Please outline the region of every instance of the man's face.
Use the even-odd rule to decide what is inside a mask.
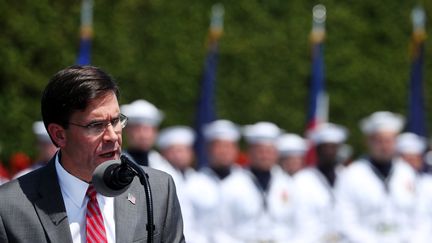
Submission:
[[[280,165],[284,171],[288,173],[289,175],[293,175],[297,172],[303,168],[304,162],[304,156],[302,155],[287,155],[289,156],[285,156],[280,159]]]
[[[216,167],[228,167],[232,165],[236,159],[238,155],[238,147],[236,142],[225,140],[214,140],[208,144],[209,154],[211,164]]]
[[[266,171],[268,171],[277,163],[278,157],[278,153],[273,143],[257,143],[257,144],[253,144],[249,146],[249,154],[251,162],[251,166],[254,168]]]
[[[382,131],[369,135],[369,136],[367,140],[368,146],[370,153],[370,155],[373,159],[381,161],[388,161],[392,159],[394,157],[395,153],[395,146],[397,133],[396,132],[388,131]]]
[[[64,138],[57,142],[61,150],[61,162],[64,168],[70,173],[87,182],[91,181],[93,171],[97,166],[106,161],[120,158],[122,139],[121,135],[122,129],[119,121],[116,127],[113,127],[112,124],[107,125],[104,131],[99,134],[91,133],[88,128],[78,126],[70,124],[68,128],[58,132],[63,133]],[[89,103],[87,108],[83,111],[76,111],[71,116],[69,122],[74,124],[87,125],[96,122],[104,122],[119,118],[120,111],[117,98],[112,91],[103,96],[93,100]]]
[[[173,145],[168,147],[163,150],[162,151],[162,155],[176,168],[182,170],[184,170],[192,166],[192,164],[194,157],[192,147],[187,145],[183,145],[177,144],[179,145]]]
[[[129,124],[125,129],[128,144],[127,144],[129,148],[144,151],[149,151],[153,146],[155,142],[155,140],[157,136],[157,129],[156,127],[145,124]]]
[[[336,143],[321,143],[323,144],[319,144],[316,148],[318,160],[319,163],[323,165],[329,165],[327,166],[335,165],[337,161],[337,155],[340,145]]]
[[[423,158],[422,154],[416,153],[404,153],[400,155],[402,159],[408,163],[410,165],[411,165],[414,170],[419,171],[423,168]]]

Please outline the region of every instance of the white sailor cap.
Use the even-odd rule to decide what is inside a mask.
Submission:
[[[240,136],[240,132],[238,127],[233,122],[226,120],[216,120],[204,126],[203,131],[204,136],[207,141],[220,140],[225,140],[229,141],[236,142],[239,140]]]
[[[299,136],[300,135],[290,133],[286,133],[278,137],[276,144],[278,150],[281,156],[298,155],[304,155],[308,148],[308,146],[306,140]]]
[[[33,131],[39,141],[43,142],[47,142],[51,141],[51,140],[47,131],[45,127],[43,122],[41,121],[37,121],[33,123]]]
[[[137,100],[129,104],[121,105],[121,112],[128,117],[128,124],[144,124],[152,126],[158,126],[164,117],[163,112],[158,109],[151,103],[145,100]]]
[[[282,130],[276,125],[270,122],[259,122],[257,123],[252,125],[248,125],[244,126],[243,131],[244,136],[246,140],[249,144],[271,143],[275,143],[277,138],[282,132]]]
[[[164,129],[161,131],[157,140],[156,144],[159,149],[165,149],[171,146],[176,145],[183,145],[192,146],[195,140],[195,134],[193,130],[189,127],[185,126],[173,126]]]
[[[398,153],[405,154],[405,153],[412,154],[421,154],[425,151],[426,147],[426,139],[417,135],[418,134],[410,133],[402,133],[404,134],[400,134],[397,138],[396,145],[396,149]]]
[[[331,123],[323,123],[319,125],[309,134],[309,139],[315,143],[316,145],[324,143],[333,143],[340,144],[344,142],[347,138],[348,134],[347,129],[342,126]]]
[[[381,131],[389,131],[399,133],[402,129],[404,125],[405,120],[402,115],[386,111],[378,111],[365,118],[361,120],[360,125],[361,130],[364,134],[369,135]]]

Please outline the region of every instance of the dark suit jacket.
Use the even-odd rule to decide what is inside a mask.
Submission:
[[[68,220],[58,180],[53,157],[48,165],[10,182],[0,186],[0,242],[37,242],[67,242],[72,243]],[[182,218],[174,184],[172,178],[166,173],[149,168],[145,168],[146,173],[148,174],[153,196],[155,230],[154,235],[154,242],[165,242],[169,243],[184,242]],[[126,192],[116,197],[114,202],[116,235],[116,242],[120,243],[135,242],[147,242],[147,235],[146,226],[147,222],[146,201],[143,187],[136,178]],[[128,200],[129,193],[135,197],[135,204]]]

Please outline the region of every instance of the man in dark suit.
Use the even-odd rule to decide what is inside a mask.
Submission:
[[[110,76],[98,68],[90,66],[73,66],[56,73],[46,87],[42,97],[41,105],[43,121],[52,141],[60,149],[47,165],[39,169],[1,186],[0,191],[0,242],[91,242],[92,235],[97,235],[96,242],[147,242],[146,227],[147,222],[146,201],[143,188],[136,178],[128,190],[114,198],[106,197],[98,193],[94,196],[89,195],[92,187],[91,180],[94,169],[105,161],[119,159],[121,152],[122,130],[128,119],[120,113],[118,102],[119,91],[117,86]],[[154,242],[184,242],[182,218],[174,184],[170,176],[162,172],[145,167],[153,193],[154,215]]]

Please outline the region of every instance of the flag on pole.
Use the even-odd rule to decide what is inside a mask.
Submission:
[[[92,22],[93,16],[93,0],[83,0],[81,10],[81,16],[80,39],[80,45],[79,54],[76,63],[80,65],[87,65],[91,63],[91,44],[93,32]]]
[[[197,157],[198,167],[202,167],[208,165],[208,160],[205,139],[203,135],[203,127],[216,119],[215,98],[216,74],[218,55],[218,43],[223,31],[223,21],[224,9],[221,4],[215,4],[212,8],[211,20],[207,46],[207,53],[204,65],[203,75],[201,83],[199,98],[195,122],[196,137],[195,146],[195,150]]]
[[[407,125],[407,131],[411,132],[423,137],[427,137],[426,117],[424,97],[423,80],[424,46],[426,37],[425,28],[425,13],[422,7],[415,7],[412,12],[413,29],[412,44],[412,58],[409,88],[408,120]]]
[[[306,135],[311,132],[320,124],[328,121],[328,96],[325,90],[324,56],[325,23],[326,17],[326,9],[324,5],[320,4],[313,7],[313,26],[311,34],[311,39],[312,45],[311,49],[312,55],[311,77],[309,91],[309,103],[307,116]],[[314,145],[310,144],[310,148],[306,156],[306,165],[313,165],[316,161],[316,157]]]

